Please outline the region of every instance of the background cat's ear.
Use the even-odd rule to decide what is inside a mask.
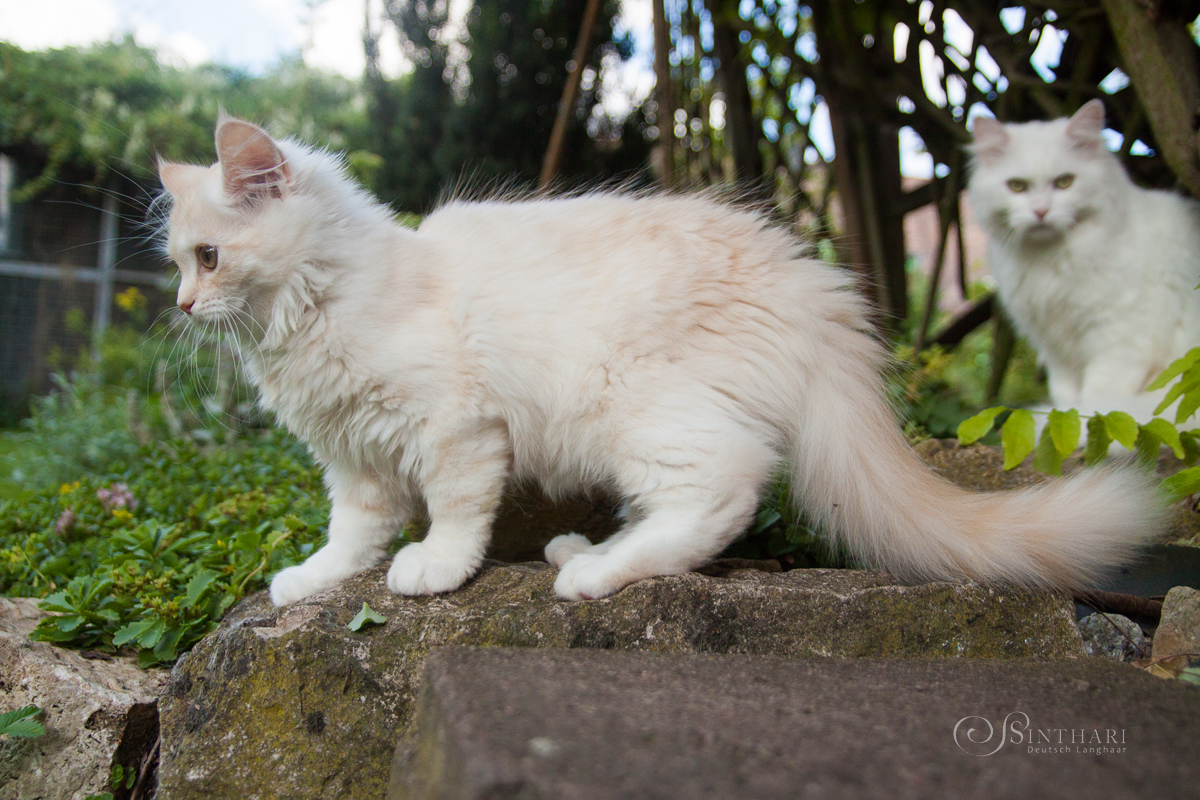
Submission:
[[[972,130],[973,142],[970,146],[971,152],[979,159],[985,162],[994,160],[1003,154],[1009,142],[1009,135],[1002,123],[991,117],[980,116],[975,118]]]
[[[208,173],[206,168],[197,166],[180,164],[159,159],[157,165],[160,179],[166,191],[174,197],[179,197],[190,191],[203,180]]]
[[[286,194],[291,184],[291,173],[285,157],[271,137],[259,127],[244,121],[223,116],[218,121],[215,138],[218,156],[224,179],[224,186],[227,196],[241,203],[252,202],[272,197],[282,199]]]
[[[1077,148],[1090,151],[1096,150],[1101,144],[1101,133],[1104,127],[1105,117],[1105,110],[1102,100],[1094,99],[1082,106],[1069,120],[1066,131],[1068,136]]]

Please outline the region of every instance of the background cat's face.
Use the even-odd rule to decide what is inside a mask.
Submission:
[[[286,162],[272,140],[262,131],[244,122],[226,121],[217,131],[219,162],[208,168],[167,163],[160,164],[160,178],[173,200],[167,244],[168,254],[178,267],[181,278],[176,300],[180,309],[205,328],[223,328],[236,334],[253,336],[264,327],[274,296],[289,277],[289,261],[280,241],[287,239],[279,224],[286,223],[285,196],[289,188]]]
[[[1100,138],[1104,111],[1089,104],[1071,119],[1004,125],[992,120],[978,119],[975,126],[974,158],[970,188],[971,200],[977,215],[995,232],[1009,233],[1030,241],[1051,240],[1059,237],[1096,212],[1110,191],[1108,169]]]

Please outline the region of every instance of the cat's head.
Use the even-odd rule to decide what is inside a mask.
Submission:
[[[205,167],[159,161],[159,176],[172,201],[165,249],[180,271],[177,306],[194,321],[207,329],[219,329],[260,342],[272,328],[287,327],[289,320],[313,302],[312,286],[320,271],[313,269],[315,230],[329,211],[322,211],[318,180],[313,176],[329,158],[294,143],[277,141],[252,123],[221,116],[215,134],[218,163]]]
[[[974,121],[970,194],[976,217],[995,235],[1033,242],[1056,240],[1080,222],[1094,215],[1109,199],[1122,175],[1118,161],[1103,145],[1104,109],[1100,100],[1093,100],[1079,109],[1072,117],[1045,122],[1006,124],[981,116]]]

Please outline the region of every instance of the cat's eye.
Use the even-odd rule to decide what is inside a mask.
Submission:
[[[1059,176],[1055,179],[1054,184],[1055,189],[1063,190],[1068,188],[1073,184],[1075,177],[1073,174],[1067,173]]]
[[[199,264],[206,269],[211,271],[216,269],[218,265],[218,252],[216,247],[208,244],[200,244],[195,248],[196,257]]]
[[[1016,178],[1007,181],[1007,185],[1010,190],[1015,193],[1023,193],[1028,191],[1030,185],[1028,180]]]

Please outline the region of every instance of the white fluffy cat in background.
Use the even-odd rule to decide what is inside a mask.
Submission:
[[[1059,409],[1077,408],[1082,414],[1123,410],[1142,422],[1148,422],[1166,390],[1147,394],[1146,387],[1166,366],[1200,341],[1200,204],[1170,192],[1142,189],[1131,183],[1118,158],[1103,146],[1104,108],[1100,100],[1092,100],[1069,119],[1009,125],[981,117],[975,120],[970,198],[975,215],[989,233],[988,261],[1002,304],[1018,331],[1032,343],[1047,369],[1051,401]]]
[[[1019,493],[971,494],[931,474],[906,445],[883,394],[879,370],[886,359],[849,274],[803,256],[799,242],[759,214],[702,198],[602,193],[518,201],[450,202],[408,231],[346,177],[338,159],[289,141],[277,142],[250,123],[223,118],[216,133],[219,162],[210,167],[160,164],[161,179],[173,199],[167,250],[181,271],[178,305],[203,327],[234,329],[262,403],[308,444],[325,471],[333,506],[327,543],[303,564],[280,571],[271,582],[272,601],[283,605],[319,591],[379,562],[420,499],[432,520],[426,539],[400,549],[386,578],[392,592],[418,595],[456,589],[479,569],[505,482],[534,479],[553,495],[601,485],[622,495],[630,511],[625,528],[599,545],[571,533],[548,544],[545,557],[560,570],[554,588],[565,599],[601,598],[643,578],[688,571],[707,562],[746,529],[765,484],[784,464],[803,506],[860,559],[911,578],[973,578],[1045,585],[1081,585],[1126,558],[1157,531],[1158,502],[1146,480],[1133,470],[1096,470]]]

